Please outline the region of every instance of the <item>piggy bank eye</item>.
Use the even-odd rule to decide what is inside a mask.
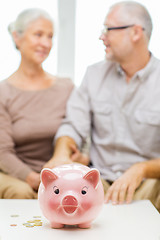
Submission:
[[[55,186],[54,185],[53,190],[55,194],[59,194],[59,189]]]
[[[83,189],[81,191],[82,194],[85,195],[87,193],[88,189],[87,187],[83,187]]]
[[[81,192],[84,196],[87,192],[85,190],[82,190]]]

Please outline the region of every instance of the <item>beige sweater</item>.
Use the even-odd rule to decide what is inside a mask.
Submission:
[[[56,132],[61,123],[62,120],[65,115],[65,109],[67,100],[73,88],[73,84],[69,79],[63,78],[58,78],[57,82],[51,87],[45,90],[33,91],[27,91],[18,89],[7,82],[7,80],[0,82],[0,170],[12,176],[14,176],[20,179],[25,180],[28,174],[33,170],[37,172],[41,171],[42,167],[51,157],[53,153],[53,139]]]

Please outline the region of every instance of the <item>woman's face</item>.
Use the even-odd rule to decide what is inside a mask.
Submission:
[[[16,44],[18,48],[21,53],[22,60],[27,60],[31,63],[36,64],[41,64],[48,56],[52,47],[53,27],[53,26],[52,22],[48,20],[43,18],[40,18],[30,23],[25,31],[22,36],[18,37],[17,36]]]

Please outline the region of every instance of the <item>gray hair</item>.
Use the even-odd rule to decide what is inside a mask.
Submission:
[[[111,6],[111,7],[109,11],[110,13],[113,9],[118,8],[119,8],[121,19],[125,25],[131,24],[135,24],[140,25],[146,30],[144,32],[149,42],[152,32],[152,27],[153,29],[151,17],[147,9],[141,4],[137,2],[129,1],[122,1]]]
[[[44,18],[52,22],[53,24],[53,20],[50,16],[45,10],[37,8],[30,8],[32,9],[27,9],[23,11],[20,13],[15,21],[9,24],[8,29],[9,32],[12,36],[12,32],[16,31],[19,35],[23,34],[24,32],[27,28],[30,23],[40,18]]]

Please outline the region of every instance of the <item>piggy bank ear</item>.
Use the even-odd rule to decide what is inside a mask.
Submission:
[[[94,188],[96,188],[99,181],[100,175],[98,170],[94,169],[92,170],[91,170],[86,174],[85,175],[83,178],[88,181],[92,184]]]
[[[45,188],[52,182],[58,178],[58,176],[54,173],[53,173],[51,169],[47,168],[44,168],[41,172],[41,178],[42,182],[45,187]]]

